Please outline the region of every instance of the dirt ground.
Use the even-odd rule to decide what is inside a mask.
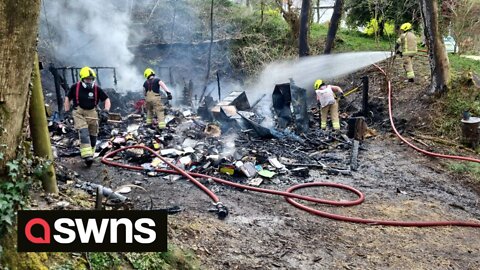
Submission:
[[[146,178],[138,173],[107,168],[109,175],[114,175],[115,185],[129,184],[135,181],[142,181],[152,197],[156,208],[162,208],[177,205],[184,211],[169,217],[169,241],[181,247],[193,249],[200,258],[205,269],[437,269],[478,269],[480,265],[480,242],[475,240],[480,238],[480,230],[476,228],[446,227],[426,228],[407,228],[363,225],[334,221],[312,215],[292,207],[281,197],[219,187],[215,184],[211,186],[230,211],[229,216],[223,221],[207,211],[211,206],[209,198],[190,183],[183,180],[171,181],[160,178]],[[311,171],[312,181],[327,181],[350,185],[362,191],[366,196],[365,202],[360,206],[345,208],[318,206],[318,208],[334,213],[358,217],[395,220],[480,220],[478,186],[475,191],[466,180],[456,178],[444,170],[437,161],[418,155],[388,135],[366,141],[359,156],[361,167],[351,176],[325,176],[319,171]],[[335,200],[353,199],[355,195],[329,188],[302,190],[302,193]],[[83,179],[98,179],[95,174],[104,169],[103,165],[97,164],[90,170],[78,171]],[[73,170],[82,165],[75,159],[66,162]],[[268,183],[267,188],[283,190],[288,187]]]
[[[192,184],[182,179],[174,181],[158,177],[146,178],[140,173],[112,168],[97,163],[90,169],[85,169],[78,158],[64,158],[61,163],[78,172],[83,180],[101,183],[102,175],[109,174],[113,187],[125,184],[141,183],[153,199],[155,208],[178,206],[184,211],[169,217],[169,242],[181,247],[191,249],[198,255],[204,269],[480,269],[480,228],[455,227],[409,228],[357,224],[335,221],[309,214],[291,206],[282,197],[239,190],[214,184],[207,184],[230,210],[229,216],[223,221],[207,210],[212,206],[209,198]],[[325,181],[351,185],[365,194],[367,200],[359,206],[338,208],[318,205],[314,207],[337,214],[374,219],[412,221],[466,220],[480,222],[480,185],[446,170],[444,161],[423,156],[402,144],[387,130],[379,132],[378,136],[365,140],[359,155],[359,169],[350,176],[327,175],[321,171],[311,170],[308,181]],[[413,109],[412,104],[426,107],[421,98],[422,85],[427,81],[420,70],[419,83],[397,91],[397,117],[406,119],[407,126],[420,125],[419,110]],[[298,192],[334,200],[347,200],[356,198],[353,194],[330,188],[313,188]],[[386,96],[380,79],[373,79],[371,98],[386,103]],[[263,182],[262,187],[280,190],[286,190],[288,186],[282,183]],[[400,80],[393,85],[402,85]]]

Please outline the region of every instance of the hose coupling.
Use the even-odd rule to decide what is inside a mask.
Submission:
[[[218,202],[217,203],[213,203],[215,207],[216,208],[211,209],[210,212],[216,212],[219,219],[223,220],[224,219],[227,217],[229,212],[227,207],[222,204],[224,203]]]

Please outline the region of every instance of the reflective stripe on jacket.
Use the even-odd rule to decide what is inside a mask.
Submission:
[[[403,32],[397,40],[397,42],[401,47],[402,54],[406,56],[411,56],[416,54],[417,52],[417,43],[415,34],[411,31],[404,33]]]

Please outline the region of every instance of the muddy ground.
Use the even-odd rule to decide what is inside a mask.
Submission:
[[[173,182],[159,178],[149,178],[145,181],[144,176],[137,173],[108,168],[110,176],[114,175],[115,185],[128,184],[136,180],[142,181],[153,197],[155,207],[160,208],[177,205],[185,210],[169,218],[169,242],[185,248],[192,248],[200,258],[205,269],[432,269],[478,269],[480,265],[480,241],[480,230],[476,228],[445,227],[429,228],[407,228],[363,225],[334,221],[308,214],[291,206],[281,197],[225,188],[217,188],[217,194],[230,211],[230,215],[223,222],[207,211],[211,206],[209,198],[187,181],[179,180]],[[358,217],[395,220],[480,220],[478,187],[475,191],[465,179],[459,179],[448,173],[435,161],[413,152],[388,135],[366,141],[364,145],[368,150],[360,152],[360,169],[351,176],[320,176],[321,171],[311,171],[312,180],[334,182],[350,185],[362,191],[366,196],[365,202],[360,206],[345,208],[318,206],[318,208],[334,213]],[[334,200],[353,199],[355,195],[329,188],[315,188],[301,193]],[[104,168],[98,164],[90,170],[79,170],[81,178],[94,180],[95,174]],[[268,184],[263,187],[281,190],[287,189],[282,185]],[[72,159],[69,167],[75,169],[84,165]]]
[[[140,173],[107,167],[98,163],[86,170],[78,158],[63,158],[60,162],[79,173],[81,179],[101,183],[104,174],[108,174],[113,188],[139,181],[153,199],[155,208],[179,206],[184,210],[169,217],[169,242],[181,247],[191,249],[198,255],[204,269],[480,269],[480,229],[460,227],[408,228],[357,224],[335,221],[309,214],[293,207],[280,197],[209,184],[231,212],[225,220],[219,220],[215,214],[207,212],[211,205],[210,199],[190,183],[182,179],[174,181],[156,177],[146,178]],[[318,205],[314,207],[336,214],[375,219],[412,221],[467,220],[480,222],[480,185],[448,171],[445,166],[446,162],[423,156],[408,148],[390,133],[388,128],[382,129],[384,119],[371,124],[377,127],[379,135],[365,140],[359,155],[360,168],[350,176],[326,175],[322,170],[311,170],[309,178],[302,181],[326,181],[350,185],[362,191],[367,198],[360,206],[338,208]],[[408,97],[422,97],[426,70],[421,70],[419,82],[397,90],[405,95],[396,97],[398,117],[405,120],[408,129],[419,125],[419,106],[427,106],[423,100]],[[353,194],[329,188],[312,188],[298,193],[335,200],[347,200],[356,198]],[[372,84],[371,99],[386,103],[386,97],[381,79],[373,79]],[[264,181],[262,187],[280,190],[289,188],[284,182],[276,184]],[[401,74],[397,74],[400,79],[393,83],[397,86],[402,86]]]

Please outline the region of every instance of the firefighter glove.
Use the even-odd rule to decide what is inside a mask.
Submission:
[[[105,110],[103,110],[102,112],[101,110],[100,116],[101,122],[107,122],[109,118],[109,112]]]
[[[172,92],[166,92],[167,94],[167,98],[168,100],[172,100],[173,98],[172,94],[170,93]]]

